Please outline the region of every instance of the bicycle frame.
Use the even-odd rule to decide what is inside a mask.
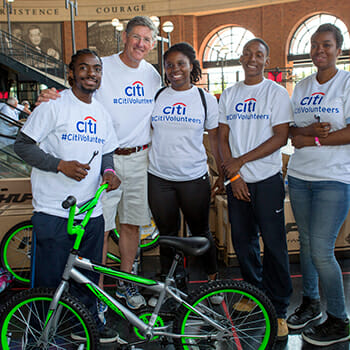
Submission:
[[[202,313],[199,307],[194,308],[183,299],[187,297],[185,293],[170,285],[174,282],[173,276],[179,257],[179,254],[175,259],[167,277],[164,283],[113,269],[78,256],[77,252],[72,252],[69,256],[65,270],[60,284],[56,291],[53,299],[50,305],[46,321],[46,325],[41,338],[43,342],[47,339],[50,331],[55,325],[55,319],[60,312],[58,303],[63,292],[68,291],[70,278],[78,283],[85,285],[97,298],[107,304],[111,309],[140,330],[145,336],[149,340],[156,336],[167,336],[172,338],[193,337],[201,337],[194,334],[176,334],[171,332],[167,332],[169,325],[161,327],[155,327],[156,320],[166,295],[170,296],[175,299],[178,303],[182,304],[215,327],[221,332],[226,332],[228,331],[213,320]],[[80,272],[76,268],[98,272],[115,279],[134,283],[147,289],[159,294],[159,298],[148,324],[140,319],[129,309],[117,300],[112,297]],[[201,336],[204,338],[214,337],[212,336]],[[206,307],[202,304],[201,307]],[[213,310],[210,311],[215,314]]]
[[[182,255],[177,253],[164,283],[133,274],[120,271],[79,256],[78,250],[87,224],[94,208],[101,194],[108,185],[102,185],[98,190],[94,198],[88,201],[79,209],[76,207],[75,198],[67,198],[66,203],[62,205],[70,208],[67,230],[69,234],[76,234],[77,236],[72,251],[70,252],[60,285],[58,287],[50,304],[45,323],[45,327],[40,339],[44,344],[49,338],[50,331],[56,326],[58,317],[60,313],[59,301],[63,293],[69,289],[69,280],[71,279],[80,284],[84,285],[100,300],[107,304],[111,309],[140,330],[147,340],[151,340],[154,336],[167,336],[173,338],[190,338],[192,337],[211,338],[216,335],[210,335],[199,336],[196,334],[177,334],[167,331],[169,325],[159,327],[155,327],[158,315],[166,296],[170,296],[177,302],[194,312],[208,322],[220,332],[216,336],[221,337],[228,333],[226,329],[212,319],[201,312],[201,309],[207,309],[205,305],[197,305],[195,308],[186,302],[187,295],[173,286],[175,269]],[[81,272],[78,269],[86,270],[96,272],[124,282],[131,282],[137,285],[145,288],[160,295],[148,323],[146,323],[139,318],[128,308],[108,294]],[[80,224],[74,226],[74,216],[86,212],[86,215]],[[211,310],[212,314],[215,315],[215,311]]]

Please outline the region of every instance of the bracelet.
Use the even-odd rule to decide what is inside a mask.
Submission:
[[[318,137],[315,137],[314,139],[315,141],[315,145],[316,143],[317,147],[321,147],[322,146],[320,142]]]
[[[104,174],[107,172],[112,172],[115,176],[116,174],[115,170],[111,168],[108,168],[104,170]]]
[[[236,174],[235,176],[228,180],[224,182],[225,187],[226,186],[231,183],[235,182],[237,180],[241,177],[240,174]]]

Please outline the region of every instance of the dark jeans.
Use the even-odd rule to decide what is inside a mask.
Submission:
[[[211,189],[207,173],[198,179],[180,182],[170,181],[148,174],[148,198],[153,217],[161,235],[174,236],[178,235],[180,216],[180,208],[193,236],[203,236],[208,238],[211,244],[209,249],[202,257],[203,266],[207,275],[217,273],[216,250],[215,244],[209,229],[209,210]],[[167,273],[174,257],[174,253],[170,248],[160,247],[160,257],[162,274]]]
[[[32,218],[33,228],[32,257],[32,283],[33,287],[44,287],[57,288],[60,282],[70,251],[73,246],[76,236],[68,235],[67,230],[67,219],[39,212],[34,214]],[[91,218],[86,228],[79,252],[81,256],[101,263],[104,234],[104,221],[102,215],[96,218]],[[81,302],[87,306],[95,318],[100,329],[102,325],[97,315],[96,302],[96,297],[83,286],[77,284],[73,281],[70,281],[70,293],[77,297]],[[99,275],[90,271],[83,270],[84,275],[89,278],[98,285]]]
[[[231,225],[231,231],[233,244],[238,258],[243,279],[263,290],[271,300],[275,307],[278,318],[285,318],[290,296],[292,292],[292,287],[289,269],[289,265],[284,218],[284,200],[285,192],[281,174],[277,174],[260,182],[247,184],[251,195],[251,202],[240,201],[233,197],[231,186],[227,186],[229,217]],[[259,231],[261,235],[264,243],[264,253],[263,262],[262,264],[260,256]]]

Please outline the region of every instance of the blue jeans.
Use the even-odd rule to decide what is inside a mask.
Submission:
[[[32,273],[32,287],[42,287],[57,288],[61,280],[62,276],[70,251],[73,246],[76,236],[67,235],[67,219],[40,212],[35,212],[32,218],[33,228],[32,257],[31,265]],[[102,215],[91,219],[87,225],[86,229],[79,252],[84,257],[101,263],[102,258],[102,254],[104,231],[104,220]],[[89,308],[94,317],[99,329],[104,328],[97,314],[96,303],[96,297],[86,289],[86,287],[75,283],[74,281],[70,281],[70,292]],[[84,270],[84,275],[97,284],[99,280],[99,275],[95,272]]]
[[[350,185],[334,181],[305,181],[288,175],[288,182],[291,204],[300,236],[300,257],[301,269],[303,277],[303,295],[313,299],[319,299],[318,278],[327,301],[327,312],[336,317],[343,319],[347,318],[343,282],[341,271],[340,267],[335,257],[334,252],[335,242],[341,227],[348,213],[350,205]]]

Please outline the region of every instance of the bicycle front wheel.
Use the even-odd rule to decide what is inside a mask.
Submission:
[[[183,337],[175,340],[176,349],[196,350],[203,349],[230,350],[261,349],[271,349],[275,341],[277,330],[277,320],[273,305],[267,297],[261,291],[247,283],[234,281],[216,281],[202,287],[190,296],[189,304],[208,318],[204,318],[196,312],[183,306],[179,311],[174,324],[174,333],[185,335]]]
[[[23,284],[29,284],[30,280],[30,270],[32,231],[33,226],[30,220],[24,221],[12,227],[5,235],[1,242],[0,248],[1,260],[2,266],[14,276],[17,281]]]
[[[49,306],[55,291],[47,288],[38,288],[19,293],[9,300],[2,311],[1,320],[1,341],[2,349],[6,350],[39,349],[65,349],[69,350],[78,349],[82,349],[93,350],[98,349],[99,342],[98,333],[94,319],[87,309],[76,299],[70,295],[64,293],[59,301],[57,309],[53,312],[49,311]],[[46,323],[50,319],[52,319],[51,326],[47,333],[43,333]]]

